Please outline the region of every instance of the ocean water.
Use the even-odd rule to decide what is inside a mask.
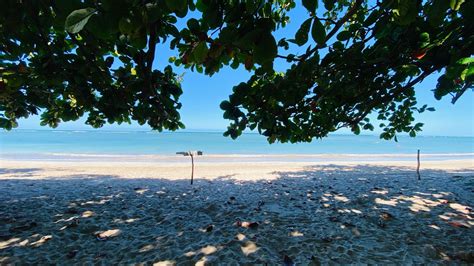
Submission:
[[[398,142],[382,140],[376,136],[364,135],[360,136],[348,135],[332,135],[323,139],[317,139],[310,143],[286,144],[278,143],[268,144],[265,138],[257,134],[251,133],[244,134],[236,140],[224,137],[218,132],[182,132],[162,133],[150,131],[105,131],[101,130],[79,131],[51,130],[22,130],[18,129],[11,131],[0,131],[0,158],[26,158],[30,156],[101,155],[118,156],[125,155],[129,156],[142,155],[173,155],[178,151],[200,150],[209,155],[280,155],[284,154],[305,155],[352,154],[388,155],[393,154],[415,154],[419,148],[423,154],[449,154],[463,157],[474,158],[474,137],[454,137],[422,136],[411,138],[407,136],[399,136]]]

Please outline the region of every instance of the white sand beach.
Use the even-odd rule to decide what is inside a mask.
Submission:
[[[336,160],[329,158],[315,162],[308,160],[269,160],[247,161],[211,159],[205,156],[196,160],[194,185],[189,184],[190,166],[189,158],[153,162],[103,159],[99,161],[0,160],[0,263],[53,264],[96,263],[115,264],[155,263],[159,265],[248,264],[289,265],[367,263],[385,264],[442,263],[474,263],[474,161],[470,159],[456,160],[452,159],[421,161],[421,180],[417,180],[415,160],[365,160],[363,156],[358,159]]]

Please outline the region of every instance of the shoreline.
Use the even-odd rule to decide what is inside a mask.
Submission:
[[[66,179],[71,176],[112,176],[126,179],[157,178],[170,180],[189,179],[191,171],[191,162],[190,157],[180,156],[173,156],[173,160],[157,160],[151,161],[129,160],[105,160],[101,158],[97,160],[65,160],[61,161],[53,160],[7,160],[0,158],[0,179],[22,178],[35,179],[59,178]],[[356,169],[363,171],[367,169],[375,174],[379,171],[383,173],[385,168],[392,168],[415,174],[417,162],[415,157],[405,160],[382,160],[378,159],[368,160],[361,158],[350,160],[345,159],[335,160],[327,157],[323,160],[314,160],[308,161],[300,160],[290,161],[286,159],[282,161],[274,160],[243,160],[239,157],[232,159],[224,158],[220,161],[215,158],[200,157],[195,157],[195,178],[199,178],[211,180],[226,177],[231,177],[237,180],[249,180],[278,179],[281,172],[305,172],[315,169],[343,169],[347,170]],[[468,173],[474,173],[474,159],[460,159],[428,160],[422,157],[420,170],[421,174],[431,171],[450,171]],[[32,169],[28,175],[23,175],[21,169]],[[7,169],[20,169],[19,171],[11,171]]]
[[[204,163],[263,163],[267,162],[280,163],[299,163],[297,162],[312,163],[337,162],[337,163],[354,162],[398,162],[396,161],[407,162],[416,161],[416,153],[411,154],[403,153],[396,154],[380,153],[381,154],[345,153],[341,154],[335,153],[303,154],[205,154],[201,156],[195,156],[195,160]],[[0,155],[0,161],[17,161],[26,162],[30,161],[45,162],[94,162],[99,160],[103,162],[122,162],[126,163],[130,162],[157,163],[186,163],[188,160],[187,156],[170,154],[110,154],[88,153],[20,153],[6,154],[4,153]],[[466,161],[470,161],[472,166],[474,166],[474,153],[421,153],[421,161]]]

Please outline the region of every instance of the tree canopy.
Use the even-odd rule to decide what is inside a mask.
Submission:
[[[453,104],[474,84],[474,1],[456,0],[321,0],[273,0],[269,1],[203,0],[3,0],[0,14],[0,128],[10,129],[17,126],[17,119],[41,113],[41,124],[55,127],[62,121],[76,120],[83,116],[87,117],[86,123],[98,128],[107,123],[122,123],[134,120],[157,130],[176,130],[185,126],[180,122],[181,77],[169,65],[163,69],[153,69],[156,54],[157,60],[169,60],[159,56],[159,48],[168,47],[176,53],[168,62],[211,76],[224,67],[238,68],[242,66],[253,74],[250,79],[234,86],[232,94],[220,106],[230,123],[225,135],[236,138],[246,129],[256,129],[270,141],[293,142],[311,141],[315,137],[323,137],[345,126],[357,134],[362,130],[373,130],[376,125],[383,129],[381,138],[391,139],[401,132],[407,132],[414,137],[423,125],[415,122],[414,114],[434,109],[417,103],[414,86],[430,75],[439,74],[438,84],[433,89],[436,100],[450,94]],[[280,39],[275,39],[275,31],[291,23],[290,10],[303,6],[308,17],[295,33]],[[275,60],[286,60],[288,67],[284,72],[274,71]],[[369,113],[378,115],[375,122],[368,118]]]

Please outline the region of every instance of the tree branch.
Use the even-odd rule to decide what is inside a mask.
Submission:
[[[154,24],[152,24],[150,28],[150,35],[148,45],[147,57],[146,64],[146,68],[148,73],[151,73],[152,69],[152,65],[154,60],[156,47],[157,40],[156,31],[156,25]]]
[[[435,69],[431,69],[433,70],[426,71],[410,82],[406,84],[406,85],[394,90],[389,94],[383,96],[377,100],[368,105],[368,108],[362,113],[354,120],[353,120],[351,124],[355,125],[356,124],[363,120],[373,109],[373,108],[379,104],[385,103],[386,101],[391,99],[400,93],[404,91],[404,90],[413,86],[435,71]]]
[[[306,59],[312,54],[316,51],[324,47],[325,43],[336,34],[342,25],[347,22],[350,18],[357,10],[362,4],[364,0],[355,0],[354,4],[353,5],[343,17],[336,23],[334,27],[326,36],[324,44],[321,45],[319,44],[315,47],[300,57],[301,61]]]
[[[461,90],[462,91],[457,92],[454,96],[451,102],[453,104],[455,104],[460,97],[464,94],[466,90],[472,86],[472,83],[469,83],[469,82],[465,84]]]

